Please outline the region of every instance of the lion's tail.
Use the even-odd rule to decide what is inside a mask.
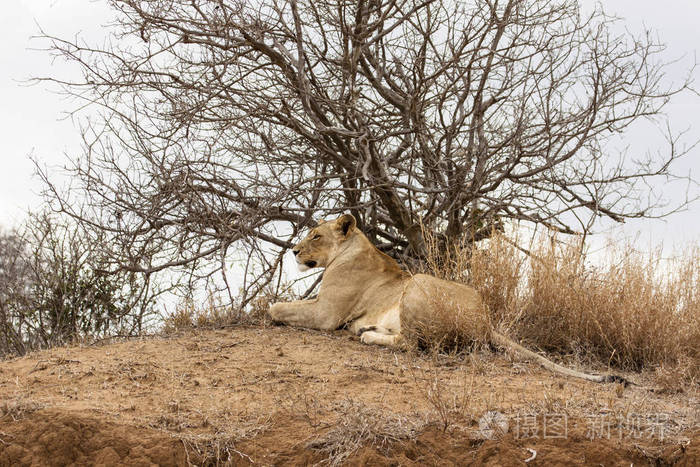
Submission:
[[[621,383],[626,387],[632,383],[623,377],[615,375],[592,375],[567,368],[552,361],[520,345],[511,339],[493,330],[492,335],[492,342],[524,358],[535,360],[545,368],[556,373],[600,383]]]

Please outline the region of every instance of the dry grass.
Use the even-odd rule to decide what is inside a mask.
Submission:
[[[511,240],[500,234],[493,237],[485,248],[474,250],[473,254],[464,246],[459,246],[459,254],[469,260],[467,264],[470,272],[468,283],[479,290],[489,310],[493,324],[507,330],[514,328],[521,317],[523,299],[526,293],[526,285],[523,280],[527,266],[527,258],[514,247],[518,239]]]
[[[431,310],[430,319],[422,320],[407,321],[402,323],[402,333],[406,339],[406,348],[411,349],[419,349],[432,354],[436,353],[454,355],[468,353],[489,342],[491,326],[488,312],[481,310],[474,311],[461,306],[448,296],[439,296]]]
[[[520,320],[520,332],[544,348],[561,352],[580,351],[616,366],[638,370],[646,366],[678,362],[684,358],[697,359],[700,355],[700,256],[696,249],[691,255],[668,266],[668,273],[663,272],[663,265],[658,252],[645,258],[628,248],[608,259],[607,264],[596,269],[588,267],[578,245],[552,243],[553,247],[541,244],[535,254],[540,259],[531,261],[528,281],[530,296]]]
[[[461,379],[453,388],[447,383],[451,379],[447,371],[442,371],[442,364],[449,364],[449,357],[441,357],[433,352],[431,365],[421,367],[408,367],[416,389],[433,410],[425,419],[434,422],[444,433],[454,424],[459,422],[472,424],[474,407],[472,402],[474,394],[474,375],[476,370],[473,366],[471,371],[463,371]],[[473,362],[479,358],[471,354],[469,359]],[[447,361],[440,362],[441,358],[448,358]]]
[[[276,295],[268,290],[264,290],[244,309],[234,303],[233,305],[224,304],[219,297],[212,295],[202,304],[198,304],[192,299],[184,300],[178,304],[173,312],[163,318],[164,324],[161,332],[167,335],[196,328],[201,329],[217,329],[242,324],[269,324],[266,314],[272,304],[278,301],[289,301],[296,298],[288,294],[281,296]]]
[[[679,375],[686,382],[700,379],[700,248],[693,248],[684,257],[670,262],[662,261],[659,252],[647,255],[638,254],[629,246],[617,251],[612,250],[601,266],[593,267],[577,241],[564,241],[554,236],[540,238],[530,250],[529,256],[514,246],[515,242],[499,234],[473,251],[466,245],[439,246],[435,239],[428,239],[429,251],[428,272],[443,278],[469,283],[479,290],[488,306],[492,324],[538,347],[554,352],[571,354],[616,367],[635,370],[658,367],[659,375],[669,374],[669,381]],[[447,319],[445,327],[452,330],[455,326]]]
[[[445,353],[454,355],[470,351],[489,342],[490,331],[492,327],[491,317],[486,309],[475,310],[465,306],[448,291],[438,288],[429,290],[430,286],[422,291],[432,302],[430,320],[402,322],[402,332],[407,339],[407,348],[426,350],[430,353]],[[469,281],[469,255],[465,254],[467,250],[466,244],[448,245],[441,244],[437,238],[423,233],[428,251],[425,264],[413,273],[424,273],[446,280],[465,283]]]
[[[686,383],[695,384],[700,383],[700,363],[697,358],[692,358],[683,356],[678,360],[669,364],[663,363],[656,368],[655,373],[655,380],[659,390],[658,392],[672,394],[684,392]]]
[[[185,330],[190,330],[196,328],[203,328],[212,329],[219,328],[235,324],[241,322],[241,314],[239,310],[229,306],[224,306],[213,297],[211,295],[204,304],[198,305],[191,299],[184,300],[178,304],[173,312],[164,317],[163,333],[167,335],[176,333]]]
[[[343,412],[340,418],[334,426],[322,436],[308,443],[307,447],[326,455],[324,463],[333,466],[340,465],[356,451],[363,447],[370,446],[377,449],[381,452],[386,452],[394,443],[413,438],[421,427],[418,423],[405,417],[393,414],[382,413],[363,404],[348,399],[343,404]]]
[[[182,441],[186,451],[189,465],[208,466],[238,465],[242,463],[255,464],[255,460],[237,448],[242,441],[253,438],[269,428],[269,417],[256,420],[236,420],[227,427],[217,427],[215,436],[203,434],[195,435],[186,433],[178,436]]]
[[[17,421],[34,412],[43,408],[43,405],[35,401],[21,397],[17,397],[10,400],[6,400],[0,403],[0,420],[8,420]]]

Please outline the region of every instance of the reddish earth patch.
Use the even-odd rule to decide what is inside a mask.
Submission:
[[[83,416],[66,411],[54,410],[42,410],[33,413],[26,419],[4,425],[0,447],[0,466],[41,465],[116,465],[149,466],[154,464],[163,465],[184,465],[186,461],[186,453],[181,441],[154,430],[135,429],[131,426],[104,422],[98,418]]]
[[[59,348],[0,363],[0,465],[122,465],[303,464],[325,462],[352,465],[525,465],[525,460],[534,457],[527,465],[700,465],[700,437],[698,387],[688,387],[683,394],[658,394],[639,388],[624,388],[561,378],[530,364],[509,362],[504,356],[485,353],[466,358],[434,358],[361,345],[356,339],[341,332],[329,334],[281,328],[241,327],[229,330],[197,332],[176,337],[126,341],[98,346]],[[484,434],[479,425],[480,418],[488,411],[501,412],[510,425],[507,433]],[[559,417],[558,437],[545,436],[545,417]],[[636,381],[644,378],[640,375],[626,375]],[[561,430],[561,420],[565,420],[565,435]]]

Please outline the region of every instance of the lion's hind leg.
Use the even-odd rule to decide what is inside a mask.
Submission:
[[[381,345],[391,347],[400,347],[403,341],[403,336],[399,333],[395,333],[385,328],[378,326],[367,326],[359,330],[360,338],[361,342],[365,344]]]

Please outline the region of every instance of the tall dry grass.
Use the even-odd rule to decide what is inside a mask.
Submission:
[[[436,288],[431,285],[425,284],[420,286],[423,294],[431,301],[429,319],[411,320],[402,319],[402,333],[406,339],[406,348],[425,350],[431,353],[445,353],[456,354],[470,352],[475,348],[488,343],[492,326],[490,314],[484,309],[475,309],[468,305],[464,306],[446,289]],[[465,283],[469,282],[469,259],[467,244],[444,244],[439,239],[424,232],[423,235],[428,252],[425,262],[412,272],[432,275],[442,279]]]
[[[531,296],[524,310],[520,328],[521,332],[545,348],[562,351],[581,350],[616,366],[640,369],[645,366],[679,361],[687,357],[698,358],[700,349],[700,257],[697,250],[693,250],[691,255],[665,265],[657,252],[645,257],[628,248],[612,253],[603,266],[594,269],[586,267],[585,257],[575,245],[567,244],[551,247],[540,244],[535,254],[541,260],[532,261],[528,280]]]
[[[167,335],[197,328],[220,328],[232,325],[237,324],[241,321],[241,313],[237,308],[223,305],[220,300],[210,294],[205,303],[198,303],[191,299],[185,299],[178,303],[173,311],[163,317],[163,325],[162,332]]]
[[[442,246],[434,239],[427,239],[429,247],[428,272],[443,278],[468,283],[479,290],[488,306],[492,324],[532,346],[553,352],[570,353],[620,368],[637,370],[647,368],[682,365],[684,378],[700,379],[700,247],[691,248],[684,256],[671,261],[663,261],[659,251],[646,254],[637,253],[631,246],[608,250],[607,257],[592,264],[579,242],[543,236],[530,247],[528,256],[518,246],[516,241],[499,234],[472,250],[467,244]]]
[[[269,319],[266,314],[273,303],[280,301],[290,301],[299,298],[291,292],[291,287],[284,286],[281,293],[276,293],[271,287],[263,289],[256,298],[243,307],[238,302],[230,303],[226,302],[221,296],[210,293],[204,301],[196,301],[190,298],[183,299],[176,305],[174,310],[161,316],[163,320],[162,333],[166,335],[194,329],[217,329],[239,325],[269,325]]]

